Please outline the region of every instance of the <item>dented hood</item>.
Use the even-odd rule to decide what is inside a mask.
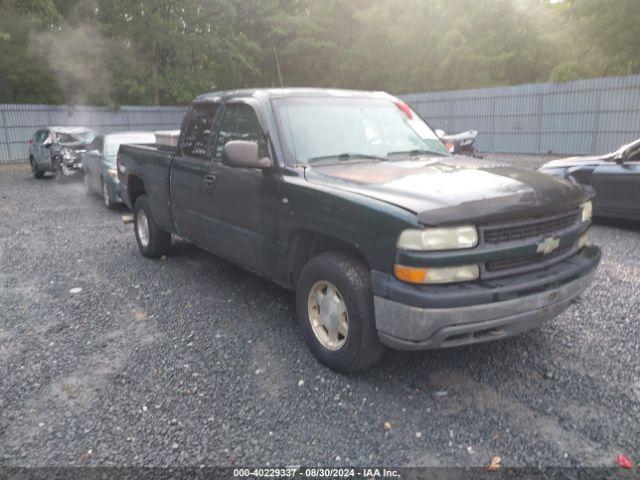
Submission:
[[[541,173],[462,157],[441,158],[437,157],[420,160],[377,162],[346,162],[338,164],[310,166],[305,171],[305,176],[310,182],[328,185],[389,203],[416,213],[420,222],[429,225],[443,225],[467,222],[477,224],[553,213],[578,207],[586,198],[586,194],[579,185]]]

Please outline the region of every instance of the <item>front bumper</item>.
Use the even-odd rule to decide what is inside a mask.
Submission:
[[[415,350],[451,347],[501,339],[528,331],[557,316],[592,282],[601,255],[598,247],[588,246],[569,259],[546,269],[505,279],[446,286],[423,287],[409,286],[389,277],[386,281],[374,273],[374,301],[377,331],[381,342],[394,348],[405,350]]]
[[[82,167],[82,162],[81,158],[77,158],[71,159],[61,158],[59,161],[62,168],[62,173],[66,176],[71,176],[75,175],[79,173],[83,170]]]

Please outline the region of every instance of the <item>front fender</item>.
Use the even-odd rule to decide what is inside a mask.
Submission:
[[[352,246],[363,255],[372,269],[388,272],[392,271],[397,239],[402,230],[418,226],[415,214],[396,206],[358,194],[317,184],[313,184],[300,177],[285,177],[283,189],[282,207],[278,211],[278,237],[285,246],[293,233],[299,230],[307,230],[335,238]]]

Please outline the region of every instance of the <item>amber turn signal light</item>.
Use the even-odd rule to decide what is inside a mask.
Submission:
[[[420,284],[425,283],[426,278],[427,274],[427,269],[423,268],[416,268],[399,265],[394,265],[394,272],[397,278],[403,281],[410,283]]]

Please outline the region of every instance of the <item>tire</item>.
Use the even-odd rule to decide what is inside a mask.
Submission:
[[[64,173],[62,170],[61,160],[59,159],[53,159],[52,166],[52,170],[53,176],[57,182],[62,183],[66,180]]]
[[[133,211],[135,236],[142,255],[149,258],[156,258],[168,253],[171,246],[171,234],[159,228],[155,223],[153,219],[147,198],[143,194],[136,199]],[[146,230],[144,223],[146,221]]]
[[[41,179],[44,177],[44,173],[38,166],[33,157],[29,157],[31,158],[29,159],[32,173],[33,177],[37,179]]]
[[[83,177],[84,190],[86,195],[91,195],[92,193],[91,187],[90,187],[88,174],[85,170]]]
[[[111,196],[110,190],[108,184],[102,179],[101,181],[103,202],[105,205],[107,209],[114,209],[117,204],[115,204],[117,203],[112,201]]]
[[[303,268],[298,279],[296,294],[297,316],[306,341],[312,353],[320,363],[338,372],[349,373],[365,370],[378,362],[384,355],[387,348],[380,343],[375,326],[375,320],[370,275],[368,268],[351,256],[343,253],[331,252],[321,254],[311,259]],[[333,322],[343,324],[346,313],[347,329],[346,336],[340,333],[332,337],[337,340],[332,343],[328,328],[319,325],[320,312],[327,307]],[[328,287],[334,287],[338,291],[332,296]],[[323,307],[317,298],[322,298],[328,306]],[[323,284],[328,284],[325,291]],[[333,299],[335,305],[328,300]]]

